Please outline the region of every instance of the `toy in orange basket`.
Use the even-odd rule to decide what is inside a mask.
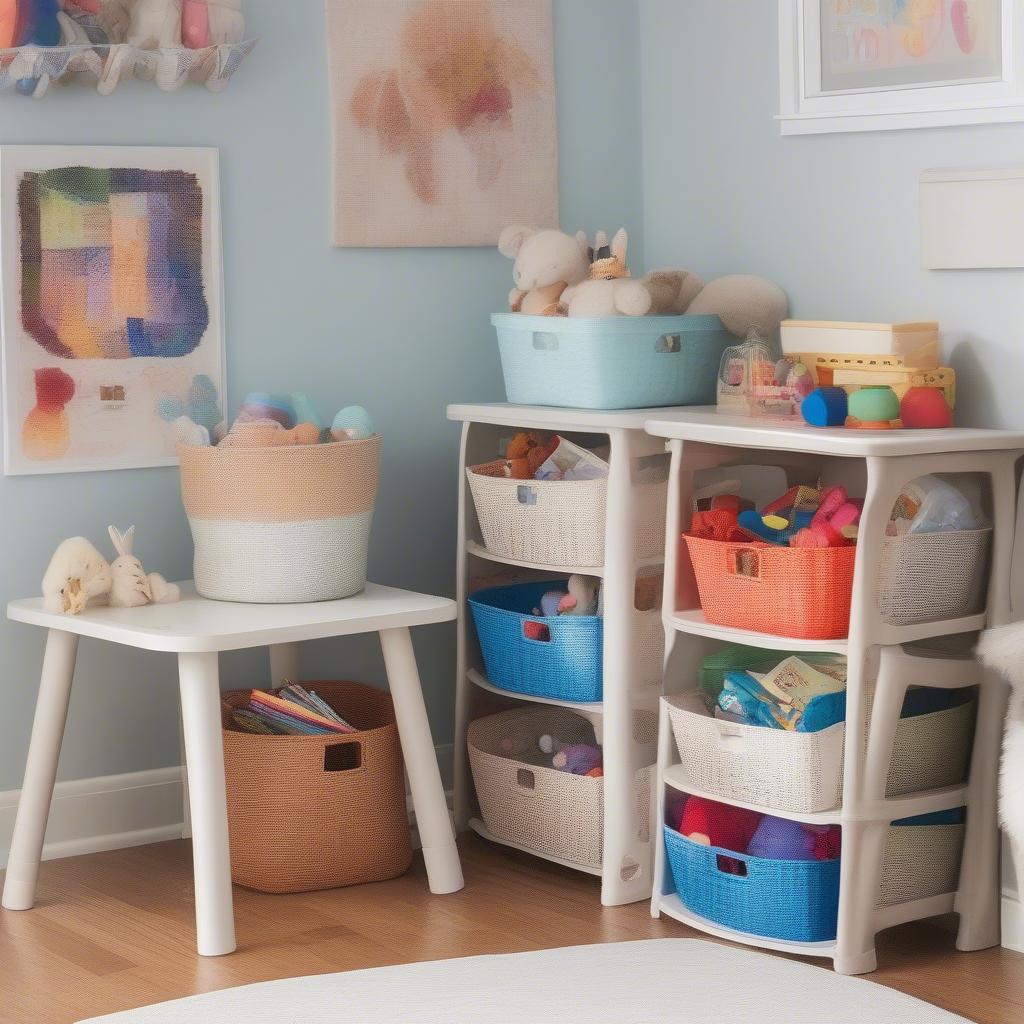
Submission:
[[[860,506],[849,500],[846,489],[840,485],[826,489],[822,495],[820,503],[808,527],[799,531],[789,541],[791,547],[843,547],[856,537],[856,528],[860,515]]]

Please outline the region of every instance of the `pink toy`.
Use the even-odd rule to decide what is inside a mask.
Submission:
[[[191,49],[200,49],[210,45],[209,8],[204,0],[183,0],[182,13],[182,39],[185,46]]]
[[[848,541],[843,531],[856,525],[860,516],[860,508],[853,502],[849,501],[846,489],[841,486],[825,489],[818,508],[809,527],[796,533],[790,540],[790,545],[794,547],[839,547],[846,546]]]

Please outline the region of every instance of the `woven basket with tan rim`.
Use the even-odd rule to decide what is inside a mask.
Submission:
[[[282,447],[249,448],[180,446],[182,496],[195,546],[194,573],[197,592],[206,598],[251,603],[289,603],[331,600],[350,596],[365,588],[368,543],[378,484],[380,437],[365,440]]]
[[[356,733],[309,736],[256,735],[238,731],[231,718],[232,709],[248,706],[251,690],[233,691],[222,694],[222,719],[233,881],[240,885],[263,892],[278,893],[319,890],[383,880],[402,874],[410,865],[412,857],[400,743],[390,694],[353,682],[304,683],[360,731]]]

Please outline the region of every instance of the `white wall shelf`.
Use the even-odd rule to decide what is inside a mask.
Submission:
[[[663,612],[666,634],[666,695],[694,690],[702,657],[730,642],[777,650],[836,652],[847,656],[847,705],[842,803],[837,809],[819,814],[796,815],[725,799],[729,803],[800,821],[837,823],[843,828],[838,930],[835,943],[793,943],[737,933],[695,915],[680,902],[662,842],[657,843],[652,915],[665,914],[718,937],[788,953],[831,958],[841,974],[866,973],[876,968],[875,934],[886,927],[955,910],[961,915],[956,948],[971,951],[1000,943],[999,833],[996,817],[996,786],[1001,733],[1007,698],[1007,686],[963,654],[903,648],[897,645],[967,633],[1010,621],[1010,569],[1015,531],[1017,465],[1024,454],[1024,434],[1007,431],[964,430],[879,432],[827,430],[718,414],[713,408],[678,410],[669,417],[653,417],[646,429],[667,440],[672,456],[669,484]],[[710,625],[703,616],[682,534],[688,526],[696,471],[740,462],[775,465],[850,486],[852,493],[864,494],[848,638],[842,641],[802,641]],[[897,627],[883,621],[876,599],[885,526],[902,487],[928,473],[972,474],[984,481],[986,511],[993,525],[988,585],[982,613],[952,620]],[[977,716],[969,776],[965,784],[890,798],[885,797],[896,726],[908,685],[947,688],[977,686]],[[877,907],[886,834],[892,821],[965,805],[968,809],[958,891],[883,907]],[[656,831],[665,820],[665,787],[722,801],[722,796],[688,787],[664,701],[659,720]]]
[[[644,679],[638,670],[636,654],[641,633],[653,631],[659,655],[662,632],[659,611],[639,611],[635,606],[636,577],[662,562],[662,552],[637,554],[638,500],[632,474],[636,460],[661,459],[667,477],[668,459],[663,442],[648,436],[643,429],[645,410],[609,412],[492,404],[451,406],[447,416],[462,423],[457,581],[459,611],[454,799],[457,829],[471,829],[485,838],[600,877],[602,904],[612,906],[650,899],[652,888],[653,845],[646,813],[637,805],[637,772],[653,765],[655,743],[643,741],[634,721],[638,712],[649,716],[653,728],[660,693],[658,659],[652,679]],[[492,835],[481,820],[466,751],[467,726],[474,719],[504,706],[528,701],[565,707],[591,720],[604,751],[604,827],[601,869],[566,862]],[[597,567],[564,567],[519,561],[493,554],[482,545],[472,495],[466,479],[465,467],[491,461],[499,455],[502,442],[523,428],[580,436],[609,447],[609,475],[606,508],[604,565]],[[541,578],[552,573],[564,576],[574,573],[602,577],[603,623],[603,702],[586,704],[502,691],[487,680],[466,599],[474,586],[487,586],[481,579],[508,570],[521,570],[521,578]]]

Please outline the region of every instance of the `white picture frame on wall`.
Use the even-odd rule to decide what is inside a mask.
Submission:
[[[928,0],[924,2],[885,0],[779,0],[780,134],[785,135],[855,132],[1024,121],[1024,0]]]
[[[5,476],[176,466],[178,438],[203,426],[215,437],[222,431],[225,405],[225,339],[218,150],[209,148],[17,146],[0,146],[0,325]]]

